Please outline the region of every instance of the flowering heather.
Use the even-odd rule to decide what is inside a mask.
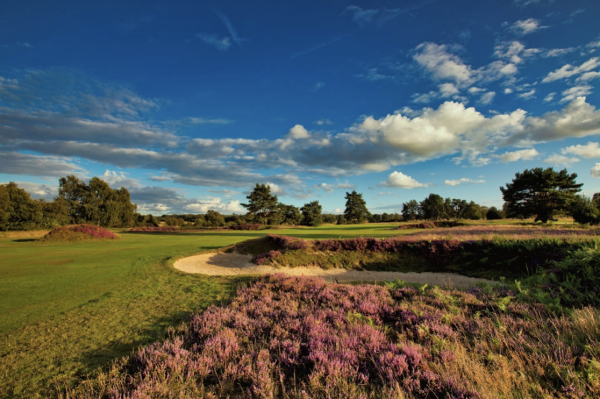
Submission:
[[[497,278],[502,276],[510,278],[519,278],[535,272],[540,267],[552,261],[561,261],[572,251],[593,246],[598,240],[588,235],[566,235],[536,236],[526,235],[518,237],[489,236],[476,240],[470,240],[450,238],[440,238],[428,240],[419,235],[401,236],[382,239],[367,237],[344,239],[333,239],[309,241],[283,236],[270,235],[266,240],[276,246],[267,250],[279,249],[282,255],[277,257],[277,263],[292,267],[310,264],[328,268],[356,268],[370,270],[437,272],[452,272],[474,277],[487,278]],[[261,264],[271,262],[272,256],[261,256]]]
[[[128,232],[176,232],[180,230],[181,229],[177,226],[144,226],[140,227],[134,227],[129,229]]]
[[[261,228],[259,227],[263,227],[259,224],[242,224],[238,225],[235,225],[229,226],[229,229],[232,230],[257,230]]]
[[[228,307],[212,307],[192,317],[188,325],[171,334],[170,338],[142,349],[115,365],[107,372],[81,386],[68,397],[91,398],[225,397],[248,398],[378,398],[401,397],[422,398],[571,398],[598,397],[600,393],[600,365],[599,361],[600,315],[596,309],[587,308],[570,316],[558,316],[548,313],[541,306],[520,304],[513,297],[474,290],[470,293],[437,289],[420,290],[395,284],[385,287],[370,285],[355,286],[327,284],[320,278],[265,276],[249,287],[240,290]]]
[[[444,228],[448,228],[460,226],[463,226],[464,224],[454,221],[441,221],[437,222],[433,221],[428,221],[419,223],[411,224],[399,225],[396,229],[400,230],[413,229],[425,229]]]
[[[44,242],[55,241],[73,241],[91,239],[117,239],[121,237],[105,228],[94,225],[86,224],[82,224],[80,225],[76,225],[64,226],[56,228],[51,231],[39,240]]]
[[[258,265],[261,265],[281,255],[281,252],[277,250],[271,250],[269,252],[255,256],[252,260],[252,262]]]
[[[309,241],[292,237],[269,234],[268,239],[283,249],[290,250],[304,250],[310,248],[310,243]]]

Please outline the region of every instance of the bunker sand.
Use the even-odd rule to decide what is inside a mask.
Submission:
[[[418,273],[410,272],[406,273],[398,272],[349,270],[343,269],[332,269],[328,270],[317,267],[277,267],[262,265],[256,265],[251,263],[252,256],[235,253],[205,253],[177,260],[174,264],[175,268],[186,273],[212,275],[213,276],[258,275],[281,273],[290,276],[305,276],[320,277],[330,282],[355,281],[387,281],[402,280],[409,283],[425,284],[449,288],[468,289],[480,282],[493,284],[493,281],[469,277],[448,273],[436,273],[428,272]]]

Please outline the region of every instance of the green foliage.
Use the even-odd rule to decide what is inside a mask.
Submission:
[[[347,223],[362,223],[368,219],[371,215],[367,208],[366,203],[361,194],[360,194],[355,191],[351,193],[346,192],[346,197],[345,195],[346,202],[344,214]]]
[[[418,219],[420,212],[419,204],[416,200],[412,200],[408,202],[403,204],[402,209],[402,214],[403,220],[408,221],[410,221]]]
[[[570,201],[569,210],[570,215],[572,216],[575,222],[583,224],[592,224],[594,225],[600,223],[600,211],[598,208],[598,201],[594,202],[588,198],[584,196],[577,195]]]
[[[600,304],[600,247],[597,241],[595,245],[583,247],[573,251],[565,258],[559,261],[553,261],[544,267],[538,269],[536,273],[520,282],[515,283],[522,299],[543,303],[557,310],[566,307],[570,308],[574,307],[593,306]]]
[[[106,182],[94,176],[88,184],[71,175],[64,178],[59,179],[59,198],[61,202],[61,206],[66,208],[69,223],[82,223],[89,222],[106,227],[126,227],[135,225],[135,211],[137,206],[131,203],[130,193],[126,188],[112,189]]]
[[[247,204],[240,204],[247,209],[250,216],[258,222],[266,225],[273,213],[277,213],[278,207],[278,200],[277,196],[271,195],[271,191],[270,186],[257,183],[252,192],[245,198],[249,199]]]
[[[281,224],[296,225],[300,224],[302,220],[302,215],[299,208],[292,205],[279,204],[279,212],[282,216]]]
[[[575,180],[578,175],[574,173],[569,175],[566,169],[557,172],[550,168],[535,168],[530,170],[526,170],[521,173],[516,173],[512,183],[507,183],[505,187],[500,187],[504,201],[508,203],[509,212],[526,217],[537,215],[536,219],[545,223],[553,218],[554,212],[567,209],[567,205],[574,199],[576,193],[580,191],[583,184],[577,184]]]
[[[318,201],[314,201],[304,205],[301,209],[302,215],[302,224],[310,226],[318,226],[323,224],[322,214],[322,208]]]
[[[504,219],[505,217],[502,211],[500,211],[495,207],[491,206],[488,210],[486,215],[486,219],[489,220],[497,220]]]
[[[15,230],[32,230],[42,223],[43,219],[43,209],[40,202],[32,200],[29,195],[25,190],[18,187],[16,183],[12,182],[5,185],[0,185],[0,231]]]
[[[423,219],[436,220],[443,219],[447,217],[446,209],[444,199],[439,195],[431,193],[426,199],[420,202],[420,208],[422,215]]]

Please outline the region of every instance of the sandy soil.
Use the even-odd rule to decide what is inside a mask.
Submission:
[[[174,265],[175,268],[187,273],[196,273],[217,276],[282,273],[291,276],[314,276],[321,277],[330,282],[340,281],[391,281],[399,279],[411,283],[426,284],[449,288],[467,289],[474,286],[479,282],[493,283],[492,281],[474,278],[448,273],[433,273],[429,272],[419,273],[383,272],[337,269],[326,270],[318,267],[297,267],[293,268],[285,267],[261,266],[250,263],[252,256],[233,253],[205,253],[177,260]]]

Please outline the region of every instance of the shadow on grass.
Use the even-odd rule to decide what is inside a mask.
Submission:
[[[38,240],[37,238],[33,238],[31,239],[19,239],[11,240],[14,242],[34,242]]]

